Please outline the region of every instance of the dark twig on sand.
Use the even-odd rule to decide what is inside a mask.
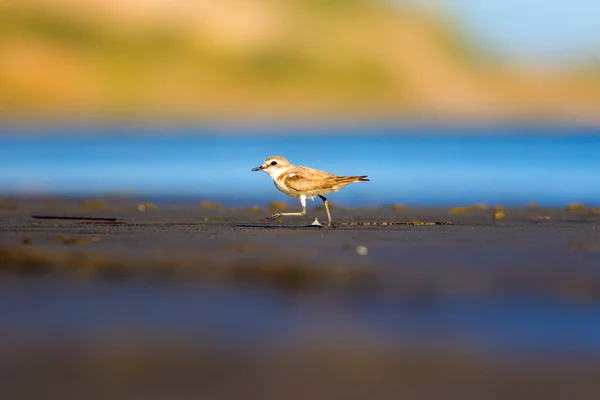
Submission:
[[[84,217],[62,216],[58,216],[36,215],[32,215],[32,218],[37,219],[47,219],[70,220],[77,220],[100,221],[117,221],[117,218],[111,217]]]

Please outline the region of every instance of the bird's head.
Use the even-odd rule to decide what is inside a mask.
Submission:
[[[288,160],[283,157],[279,156],[273,156],[266,158],[262,165],[258,167],[252,169],[252,171],[258,171],[262,170],[268,174],[273,178],[277,177],[291,167],[291,165]]]

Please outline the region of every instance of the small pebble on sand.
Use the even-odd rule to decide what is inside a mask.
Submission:
[[[356,252],[358,255],[365,256],[368,254],[368,251],[367,247],[363,246],[357,246],[356,248]]]
[[[505,219],[505,214],[504,210],[496,210],[498,211],[494,211],[492,215],[492,219],[495,221],[504,221]]]

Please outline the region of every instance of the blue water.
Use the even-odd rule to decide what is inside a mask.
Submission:
[[[149,127],[124,128],[95,126],[88,128],[0,129],[0,194],[40,194],[91,195],[120,194],[136,196],[205,199],[215,199],[233,205],[248,205],[274,200],[285,200],[285,196],[275,190],[267,175],[249,170],[261,164],[267,156],[282,155],[294,163],[345,175],[368,175],[372,182],[352,185],[330,197],[335,203],[351,205],[377,205],[391,203],[430,205],[447,205],[477,202],[517,205],[534,202],[544,205],[562,205],[574,201],[600,205],[600,129],[502,127],[490,128],[396,128],[392,127],[261,129],[256,127],[228,129]]]

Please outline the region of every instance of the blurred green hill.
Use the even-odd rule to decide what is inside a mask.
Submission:
[[[485,52],[472,46],[444,17],[419,8],[365,0],[218,0],[187,0],[156,2],[20,0],[0,2],[0,116],[9,119],[87,118],[108,119],[112,118],[210,120],[278,119],[413,118],[434,118],[468,120],[489,119],[557,119],[597,121],[600,109],[600,75],[591,70],[581,72],[512,66],[486,57]]]

